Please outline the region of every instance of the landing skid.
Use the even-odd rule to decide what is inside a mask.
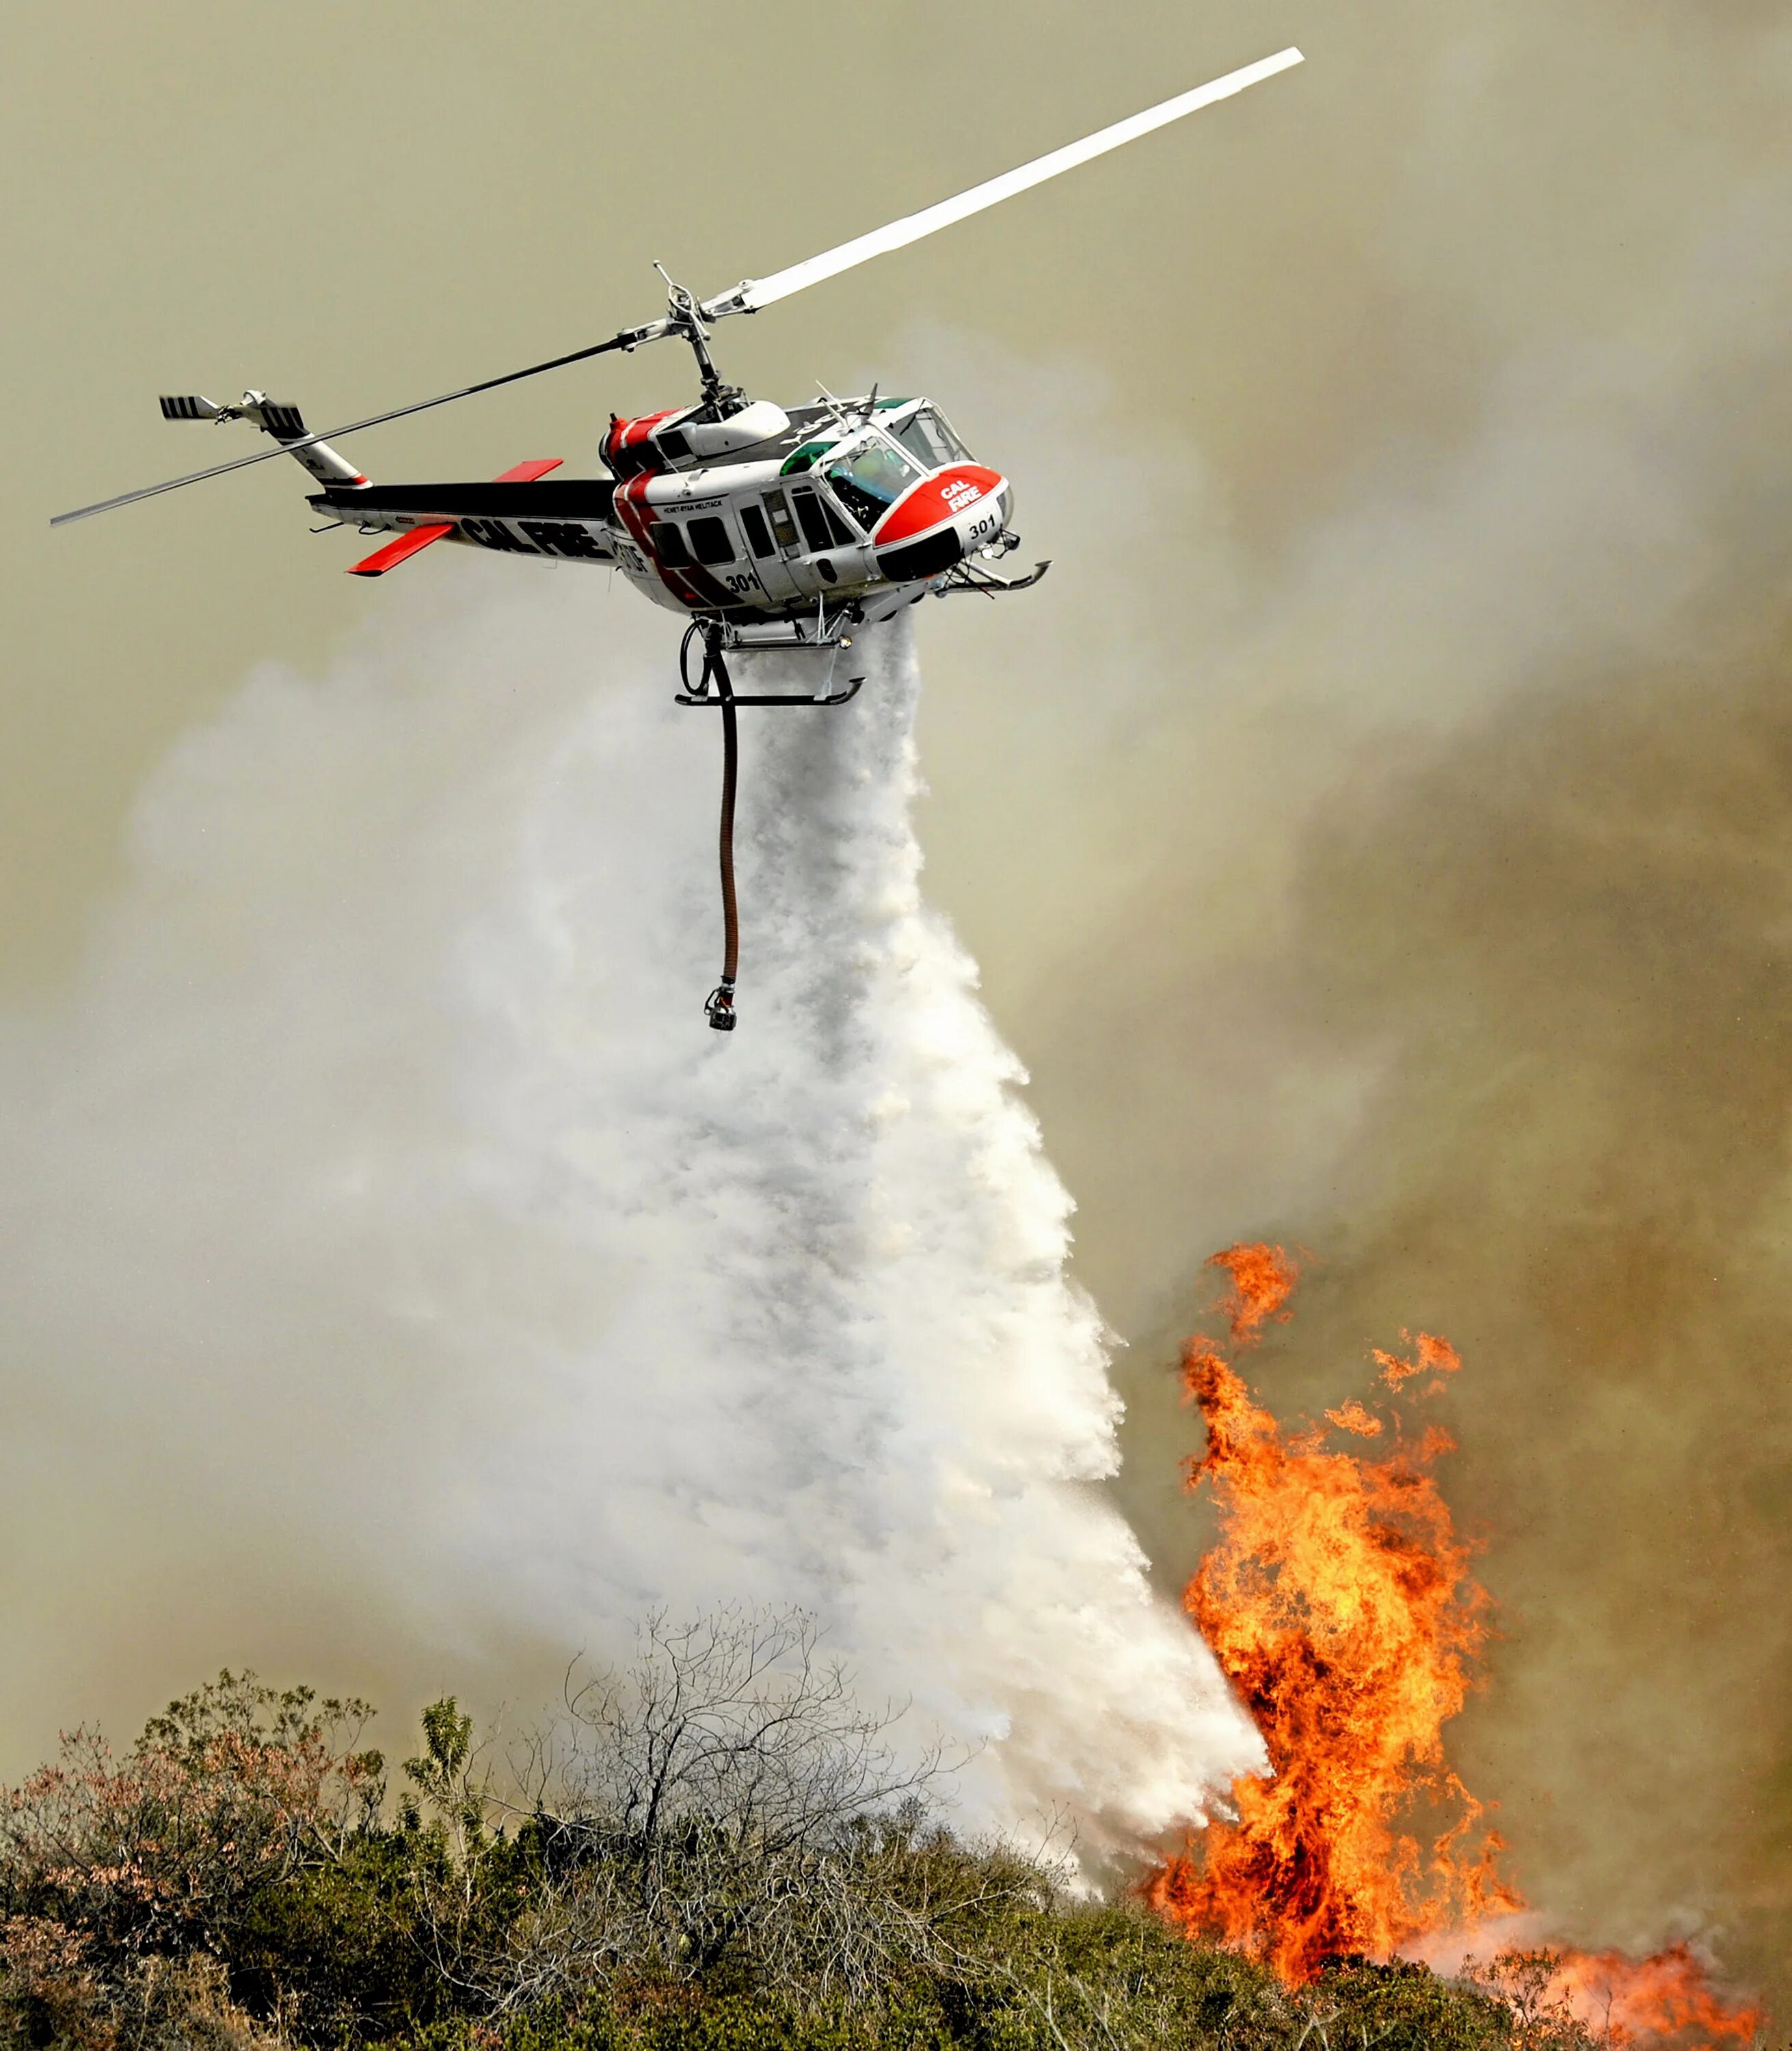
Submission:
[[[1052,566],[1050,558],[1038,563],[1033,572],[1019,578],[1006,579],[998,577],[966,561],[954,568],[935,595],[940,596],[977,592],[990,598],[1027,589],[1038,584]]]
[[[735,693],[729,701],[739,707],[802,706],[834,707],[846,705],[857,695],[865,679],[855,677],[843,690],[822,695]],[[681,705],[693,707],[719,706],[723,701],[719,693],[709,692],[678,693],[674,701]]]
[[[745,707],[805,706],[834,707],[849,703],[866,681],[862,675],[849,678],[843,688],[835,689],[833,678],[841,652],[853,645],[847,635],[806,640],[793,637],[783,639],[745,642],[731,638],[729,628],[718,623],[698,622],[689,627],[680,649],[679,662],[681,689],[674,697],[677,705],[693,707],[717,707],[726,702]],[[807,654],[826,654],[830,658],[823,687],[816,693],[740,693],[722,686],[729,684],[725,659],[728,654],[798,653]],[[704,651],[701,670],[694,686],[689,672],[693,647],[701,639]]]

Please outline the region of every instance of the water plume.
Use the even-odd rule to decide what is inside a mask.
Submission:
[[[308,1639],[413,1692],[515,1644],[609,1654],[644,1610],[744,1600],[812,1608],[872,1695],[912,1699],[916,1743],[940,1729],[975,1753],[961,1779],[967,1823],[1064,1817],[1096,1854],[1189,1819],[1261,1752],[1200,1639],[1149,1586],[1138,1542],[1092,1485],[1114,1471],[1116,1407],[1099,1316],[1065,1276],[1069,1208],[961,947],[920,896],[912,724],[919,677],[905,626],[884,631],[853,706],[746,721],[740,865],[745,934],[740,1031],[711,1034],[700,1009],[720,945],[712,877],[718,738],[708,715],[671,707],[658,630],[596,586],[539,570],[499,590],[480,565],[451,613],[429,613],[446,582],[417,582],[370,642],[316,681],[270,668],[165,764],[139,807],[133,874],[67,1010],[13,1024],[1,1084],[23,1162],[6,1197],[13,1345],[51,1377],[49,1471],[13,1472],[14,1509],[103,1560],[73,1610],[39,1619],[31,1685],[42,1718],[88,1710],[63,1648],[93,1645],[116,1619],[148,1654],[139,1686],[245,1656],[285,1671]]]

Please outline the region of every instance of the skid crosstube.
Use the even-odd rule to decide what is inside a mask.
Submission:
[[[730,701],[736,707],[806,706],[824,709],[846,705],[857,694],[865,679],[855,677],[843,690],[821,697],[798,694],[733,694]],[[720,705],[723,700],[715,693],[693,693],[680,692],[674,699],[681,705],[698,707]]]
[[[730,642],[728,630],[719,622],[699,620],[688,628],[678,653],[681,688],[674,701],[689,707],[712,707],[728,702],[736,707],[805,706],[825,708],[843,705],[856,697],[865,680],[862,676],[850,678],[843,690],[828,689],[820,693],[741,693],[733,690],[726,659],[728,654],[786,653],[828,654],[836,662],[841,652],[853,645],[849,636],[809,641],[795,640],[744,644]],[[689,674],[692,649],[701,640],[703,653],[702,670],[694,687]]]

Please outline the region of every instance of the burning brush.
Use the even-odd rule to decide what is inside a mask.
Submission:
[[[1503,1843],[1446,1759],[1442,1733],[1473,1685],[1492,1609],[1432,1472],[1455,1442],[1435,1424],[1415,1429],[1404,1406],[1444,1389],[1462,1362],[1446,1341],[1424,1332],[1405,1338],[1405,1353],[1376,1352],[1379,1408],[1353,1399],[1326,1412],[1324,1425],[1290,1433],[1256,1400],[1219,1345],[1203,1336],[1188,1342],[1183,1363],[1186,1392],[1206,1418],[1208,1447],[1187,1469],[1189,1489],[1208,1488],[1220,1533],[1185,1593],[1185,1602],[1262,1731],[1276,1777],[1236,1783],[1236,1822],[1216,1823],[1148,1882],[1148,1899],[1170,1922],[1267,1962],[1289,1986],[1306,1983],[1336,1958],[1421,1955],[1448,1936],[1459,1955],[1497,1948],[1481,1932],[1526,1906],[1497,1868]],[[1749,2043],[1761,2026],[1760,2011],[1715,1994],[1698,1959],[1683,1947],[1642,1960],[1551,1947],[1533,1997],[1571,2012],[1609,2043],[1717,2048]],[[1287,1320],[1298,1269],[1280,1247],[1238,1245],[1212,1257],[1232,1283],[1222,1307],[1233,1352],[1258,1342],[1266,1323]]]

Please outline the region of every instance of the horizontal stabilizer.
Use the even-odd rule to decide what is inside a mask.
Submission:
[[[350,568],[349,574],[369,576],[381,576],[454,529],[453,522],[419,526],[385,545]]]
[[[347,573],[369,576],[381,575],[454,530],[454,521],[419,525],[353,565]],[[562,466],[563,458],[526,460],[504,473],[494,482],[498,484],[529,483]]]
[[[158,400],[162,414],[167,420],[216,420],[221,417],[222,409],[208,399],[199,396],[163,396]]]

